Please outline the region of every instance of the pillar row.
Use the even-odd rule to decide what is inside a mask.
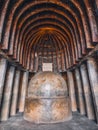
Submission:
[[[73,113],[75,111],[77,111],[77,106],[76,102],[75,89],[74,82],[73,75],[71,71],[68,71],[67,74],[68,79],[69,93],[71,100],[71,105]]]
[[[0,74],[1,72],[0,77],[0,105],[1,107],[1,103],[3,92],[4,84],[6,72],[7,66],[7,60],[3,58],[0,58]]]
[[[93,104],[92,96],[90,86],[88,77],[87,73],[87,69],[85,64],[82,64],[80,67],[81,74],[83,85],[84,94],[85,98],[86,106],[87,115],[89,119],[95,119],[94,111]]]
[[[14,77],[15,67],[11,66],[9,66],[7,70],[6,78],[5,83],[4,91],[2,104],[1,113],[1,121],[4,121],[8,119],[10,110],[9,111],[10,108],[11,94],[13,82]]]
[[[29,73],[27,72],[23,72],[22,82],[20,87],[21,89],[19,100],[19,112],[24,112],[25,100],[26,94],[28,83],[28,79]]]
[[[91,87],[93,98],[94,105],[96,116],[96,121],[98,124],[98,70],[96,62],[94,58],[89,58],[87,61],[88,72],[90,81]]]
[[[16,114],[17,105],[18,95],[19,88],[20,78],[20,70],[16,70],[15,75],[13,87],[12,96],[11,107],[10,111],[10,115],[13,116]]]
[[[76,68],[75,71],[76,82],[78,91],[78,98],[79,104],[78,102],[79,106],[79,110],[82,115],[85,115],[86,114],[85,107],[84,97],[82,85],[80,74],[80,72],[78,68]]]

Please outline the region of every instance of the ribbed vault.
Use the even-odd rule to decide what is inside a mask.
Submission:
[[[47,62],[52,62],[54,71],[65,71],[70,68],[71,68],[77,64],[89,51],[90,50],[94,48],[98,41],[98,34],[97,21],[95,17],[94,7],[94,3],[97,1],[91,0],[1,0],[1,4],[0,19],[0,48],[10,57],[18,63],[24,68],[27,69],[32,72],[41,70],[42,63]]]

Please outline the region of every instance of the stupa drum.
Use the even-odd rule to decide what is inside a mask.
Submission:
[[[51,72],[42,72],[37,74],[30,80],[28,90],[25,104],[24,119],[35,123],[52,123],[63,122],[68,120],[72,118],[71,108],[70,104],[70,100],[68,96],[68,92],[67,90],[66,83],[62,77],[59,74]]]

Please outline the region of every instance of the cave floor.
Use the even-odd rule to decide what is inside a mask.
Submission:
[[[39,125],[28,122],[24,120],[21,114],[18,114],[17,116],[9,118],[9,120],[5,122],[1,122],[0,125],[0,130],[98,130],[98,126],[95,122],[90,120],[86,117],[85,116],[81,116],[78,112],[74,112],[76,113],[73,113],[73,119],[69,121],[61,123],[55,124],[41,124]]]

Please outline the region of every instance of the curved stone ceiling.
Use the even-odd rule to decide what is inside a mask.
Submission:
[[[17,62],[24,68],[29,70],[30,71],[37,71],[39,70],[39,66],[44,62],[51,62],[55,65],[57,66],[56,70],[60,71],[64,71],[74,66],[87,54],[89,50],[93,49],[96,44],[98,41],[98,32],[97,23],[95,18],[95,14],[93,4],[94,0],[3,0],[1,1],[0,22],[0,48],[10,57]]]

